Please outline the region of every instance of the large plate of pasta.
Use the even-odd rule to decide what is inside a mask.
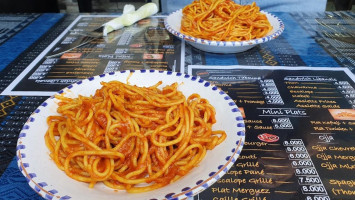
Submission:
[[[183,8],[172,13],[166,18],[164,23],[167,30],[177,37],[185,41],[194,47],[207,52],[218,53],[239,53],[250,49],[257,45],[270,41],[281,35],[284,30],[284,25],[281,19],[270,13],[263,11],[262,12],[255,2],[249,5],[240,5],[231,0],[195,0],[190,4]]]
[[[19,135],[16,154],[19,168],[32,188],[43,197],[47,199],[159,199],[183,199],[194,196],[210,186],[225,174],[237,160],[244,144],[245,136],[245,128],[242,115],[235,103],[227,94],[215,86],[200,78],[176,72],[149,70],[127,70],[96,76],[80,81],[61,90],[41,104],[28,119]]]

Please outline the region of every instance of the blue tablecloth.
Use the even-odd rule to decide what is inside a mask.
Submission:
[[[326,12],[309,14],[299,13],[274,13],[285,23],[285,32],[278,38],[268,43],[262,44],[246,52],[235,54],[219,54],[205,53],[186,45],[185,60],[181,67],[186,67],[191,64],[216,65],[242,65],[297,66],[330,67],[347,67],[354,73],[355,59],[354,55],[355,49],[354,43],[347,43],[327,36],[324,32],[354,31],[354,13],[348,12]],[[0,199],[43,199],[28,186],[26,180],[18,169],[15,156],[15,150],[18,133],[29,115],[46,97],[34,97],[0,96],[0,103],[0,175]],[[16,25],[12,27],[15,31],[1,37],[0,50],[0,89],[4,89],[35,57],[40,53],[37,48],[44,49],[44,45],[50,42],[38,44],[42,41],[47,39],[54,27],[59,26],[68,15],[62,14],[41,14],[39,15],[24,15],[31,20],[24,20],[23,26]],[[338,29],[339,22],[345,29]]]

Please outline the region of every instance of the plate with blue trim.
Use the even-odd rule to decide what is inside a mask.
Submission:
[[[167,30],[172,34],[182,40],[188,43],[194,47],[203,51],[214,53],[237,53],[246,51],[254,47],[259,44],[265,43],[275,39],[281,35],[284,30],[285,26],[281,19],[274,15],[274,14],[263,11],[259,11],[264,14],[265,14],[273,28],[265,37],[259,38],[251,40],[239,41],[217,41],[198,38],[181,33],[180,31],[182,15],[182,8],[172,13],[165,19],[164,24]]]
[[[151,200],[158,199],[185,199],[193,196],[201,192],[210,186],[223,176],[232,166],[237,160],[242,150],[245,139],[245,126],[242,115],[234,101],[224,92],[217,87],[198,77],[180,73],[167,71],[147,70],[126,70],[104,74],[88,78],[71,85],[56,93],[67,97],[74,98],[80,95],[86,96],[93,95],[97,89],[102,87],[101,82],[107,82],[115,80],[126,84],[129,77],[129,84],[144,87],[155,85],[159,81],[163,82],[162,87],[176,82],[180,84],[178,88],[186,97],[196,92],[203,98],[207,99],[216,109],[216,122],[213,127],[213,130],[224,130],[227,134],[227,139],[217,146],[212,150],[208,151],[201,163],[180,179],[161,188],[147,192],[134,194],[123,191],[119,191],[109,188],[103,184],[98,183],[91,189],[87,183],[80,182],[70,178],[64,172],[59,169],[49,155],[50,153],[45,144],[44,136],[48,127],[46,120],[48,116],[54,115],[58,115],[57,110],[59,100],[53,96],[49,98],[38,107],[29,118],[23,127],[19,135],[16,154],[19,168],[22,173],[26,178],[30,186],[40,195],[46,199],[58,199],[62,200],[69,199],[84,199],[88,200],[95,199],[109,199],[136,200],[147,199]]]

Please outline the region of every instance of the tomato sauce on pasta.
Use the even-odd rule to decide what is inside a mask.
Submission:
[[[241,41],[261,38],[267,35],[273,28],[268,20],[266,15],[260,12],[260,9],[255,2],[249,5],[240,5],[231,0],[196,0],[182,9],[182,14],[181,27],[180,29],[181,33],[198,38],[217,41]]]
[[[58,167],[70,177],[78,181],[89,183],[89,187],[93,187],[97,182],[103,182],[106,186],[116,189],[125,190],[132,193],[150,191],[164,186],[187,174],[190,170],[197,166],[205,156],[207,150],[211,150],[225,140],[226,133],[220,130],[212,131],[212,126],[216,123],[214,107],[206,99],[202,98],[197,94],[193,94],[186,98],[182,92],[178,90],[178,84],[176,83],[160,88],[162,81],[150,87],[138,87],[116,81],[102,82],[102,88],[96,90],[95,94],[89,97],[81,96],[70,98],[60,95],[54,96],[59,100],[57,112],[60,116],[48,116],[47,121],[49,127],[45,135],[45,141],[51,157]]]

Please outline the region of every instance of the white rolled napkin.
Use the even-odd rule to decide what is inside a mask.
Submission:
[[[135,7],[134,6],[129,4],[124,6],[123,14],[117,18],[113,19],[108,22],[104,24],[103,36],[107,36],[107,34],[115,30],[117,30],[124,27],[125,26],[129,26],[140,20],[155,14],[159,11],[158,10],[157,5],[154,3],[147,3],[139,8],[139,9],[135,11]]]
[[[124,6],[123,13],[124,14],[126,14],[131,13],[135,11],[135,6],[131,4],[127,4]]]

